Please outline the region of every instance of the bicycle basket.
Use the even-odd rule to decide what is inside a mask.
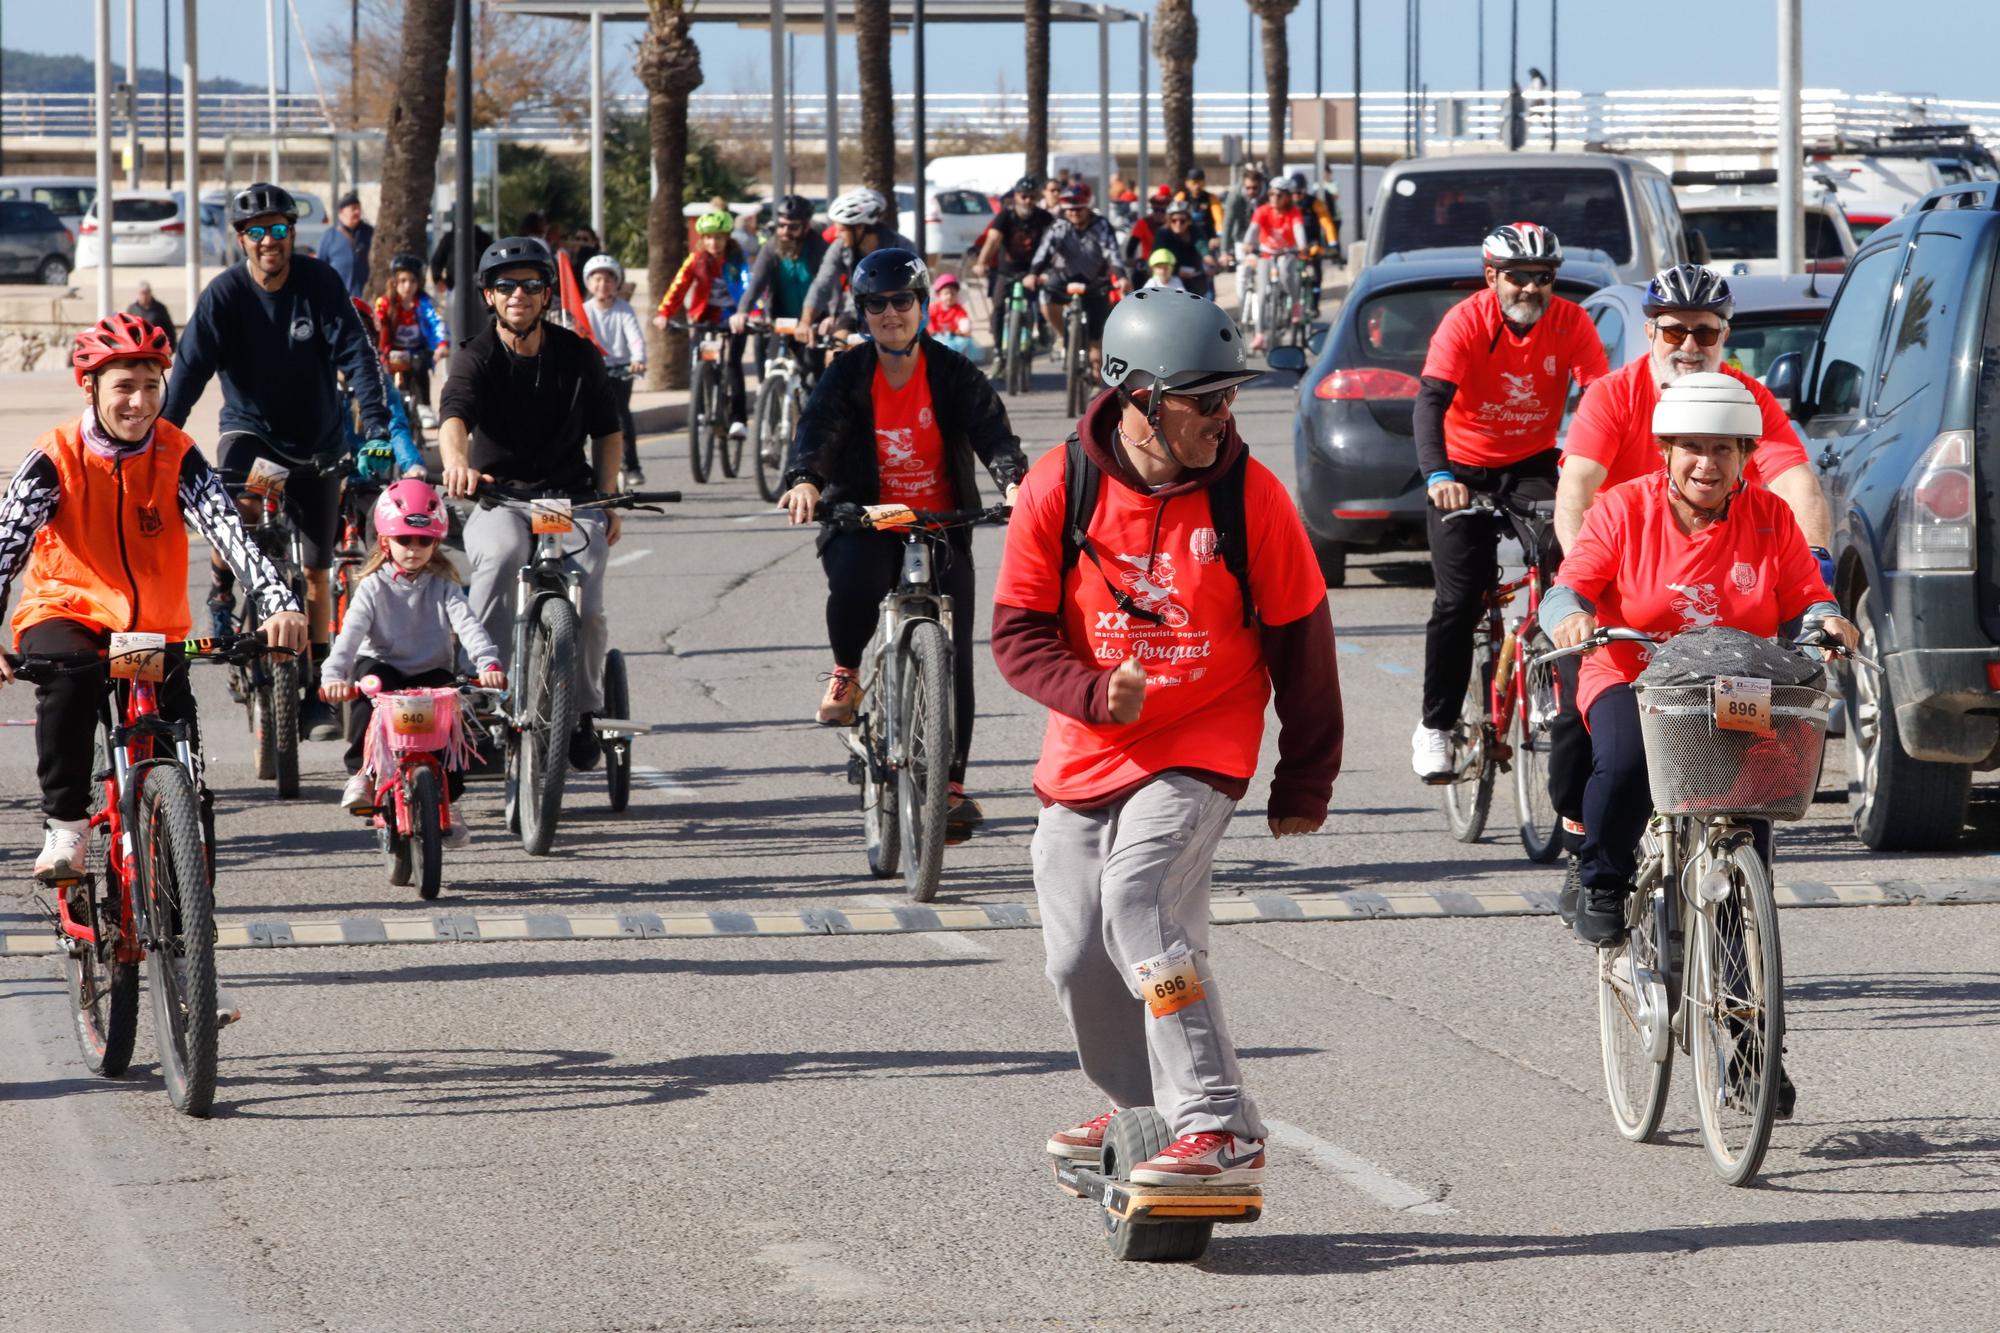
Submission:
[[[375,696],[366,745],[365,767],[380,774],[400,755],[408,753],[438,753],[447,767],[456,770],[468,766],[474,758],[472,734],[462,715],[461,697],[455,688],[443,687],[379,693]],[[387,758],[388,766],[378,765],[377,758]]]
[[[1678,685],[1650,685],[1640,682],[1635,688],[1654,810],[1665,815],[1731,815],[1778,820],[1802,819],[1817,789],[1831,695],[1812,686],[1772,685],[1772,736],[1717,728],[1712,681]]]

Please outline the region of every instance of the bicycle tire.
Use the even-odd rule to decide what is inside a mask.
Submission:
[[[1483,626],[1474,643],[1474,668],[1453,741],[1455,754],[1460,758],[1455,781],[1441,784],[1443,808],[1454,839],[1469,844],[1480,840],[1488,818],[1497,771],[1488,737],[1487,712],[1489,707],[1488,688],[1494,661],[1488,649],[1491,639]]]
[[[437,772],[426,764],[416,768],[411,780],[412,836],[414,869],[419,896],[425,900],[433,900],[439,895],[442,879],[442,799]]]
[[[605,742],[604,762],[610,810],[620,814],[629,807],[631,788],[632,761],[629,737]],[[620,649],[607,650],[603,680],[603,715],[626,720],[630,717],[630,696],[625,660]]]
[[[272,734],[272,772],[278,798],[286,800],[295,799],[300,795],[299,720],[301,697],[297,664],[294,659],[274,657],[270,662],[270,723]]]
[[[1065,318],[1064,356],[1065,413],[1071,417],[1079,416],[1081,409],[1078,402],[1081,376],[1078,363],[1083,352],[1082,343],[1083,323],[1080,312],[1081,297],[1071,297],[1069,304],[1072,313]]]
[[[705,410],[707,429],[705,446],[705,480],[714,480],[719,461],[726,461],[728,422],[724,420],[726,393],[722,370],[719,364],[711,368],[707,384],[708,401]]]
[[[898,674],[898,729],[903,741],[903,762],[898,771],[898,816],[906,846],[903,869],[907,896],[914,902],[928,902],[935,896],[941,871],[954,741],[954,695],[949,642],[941,625],[934,621],[920,621],[910,628]]]
[[[574,607],[563,597],[547,596],[539,602],[530,636],[530,668],[527,678],[527,718],[520,741],[520,778],[518,801],[522,846],[531,856],[548,854],[560,819],[564,784],[568,768],[568,740],[577,723],[576,660],[579,625]]]
[[[709,363],[697,360],[693,371],[688,402],[688,433],[692,476],[695,483],[706,483],[709,476],[709,455],[710,443],[705,413],[707,406],[707,383],[712,376]]]
[[[250,693],[248,713],[253,739],[253,773],[258,780],[271,781],[276,773],[275,754],[275,728],[272,719],[272,699],[270,682],[267,679],[254,683]]]
[[[97,936],[96,945],[75,945],[83,954],[65,953],[64,972],[79,1046],[87,1069],[104,1077],[118,1077],[129,1068],[138,1026],[139,967],[136,962],[124,963],[115,958],[115,923],[104,920],[99,901],[121,902],[116,869],[111,862],[109,823],[92,822],[85,845],[85,869],[88,883],[103,891],[91,893],[89,925]],[[98,728],[92,774],[104,772],[110,766],[109,749],[102,727]],[[94,780],[91,810],[93,820],[106,804],[106,782]]]
[[[743,455],[748,439],[748,429],[738,434],[729,426],[725,426],[718,440],[718,448],[724,477],[732,480],[742,474]],[[724,396],[718,391],[718,399]],[[718,375],[718,387],[721,379]]]
[[[783,426],[784,404],[789,400],[789,385],[783,377],[767,378],[760,385],[754,411],[754,427],[752,433],[757,440],[756,475],[759,494],[766,502],[777,503],[783,469],[783,446],[778,442]]]
[[[176,1110],[193,1117],[206,1117],[212,1107],[217,1075],[217,1034],[214,907],[203,863],[197,799],[187,772],[176,763],[157,762],[141,769],[137,855],[145,896],[149,938],[146,962],[157,1050],[169,1100]]]
[[[383,813],[384,824],[378,829],[378,844],[387,865],[389,883],[396,887],[406,887],[411,884],[413,876],[413,852],[411,840],[401,835],[394,826],[394,815],[391,809]]]
[[[898,786],[893,776],[877,781],[877,774],[888,774],[880,732],[873,719],[865,711],[857,718],[856,731],[871,758],[862,765],[860,792],[866,857],[871,874],[878,879],[895,878],[900,872],[902,851]]]
[[[1562,852],[1561,821],[1550,796],[1549,770],[1552,723],[1556,710],[1552,673],[1531,673],[1524,664],[1532,657],[1551,650],[1553,646],[1539,630],[1522,644],[1515,668],[1520,685],[1509,711],[1508,741],[1513,753],[1512,762],[1517,820],[1523,847],[1530,860],[1539,864],[1553,863]],[[1536,682],[1538,674],[1544,678],[1539,688]]]
[[[1010,308],[1006,319],[1005,334],[1007,390],[1010,395],[1024,395],[1030,390],[1033,335],[1025,305],[1015,305]]]
[[[1692,924],[1697,939],[1689,964],[1697,969],[1697,986],[1686,1019],[1692,1026],[1692,1054],[1702,1137],[1713,1167],[1726,1183],[1739,1187],[1753,1182],[1767,1150],[1775,1120],[1784,1031],[1782,961],[1775,901],[1766,869],[1754,848],[1746,843],[1732,847],[1727,856],[1728,894],[1721,902],[1703,905]],[[1735,941],[1729,938],[1732,914],[1739,924]],[[1724,1099],[1749,1103],[1731,1108]],[[1741,1038],[1731,1029],[1744,1028]]]
[[[1166,1222],[1132,1223],[1113,1216],[1108,1210],[1100,1209],[1107,1242],[1113,1257],[1121,1261],[1154,1262],[1191,1262],[1203,1256],[1212,1238],[1214,1222],[1195,1219]],[[1105,1130],[1100,1169],[1109,1180],[1129,1183],[1131,1168],[1163,1151],[1175,1138],[1162,1115],[1153,1107],[1134,1107],[1117,1112]]]
[[[1656,856],[1640,871],[1640,887],[1629,896],[1626,941],[1615,949],[1595,950],[1601,1051],[1608,1100],[1619,1135],[1631,1142],[1649,1142],[1660,1127],[1671,1077],[1673,1046],[1670,1017],[1671,963],[1660,955],[1665,929],[1657,914],[1666,896]]]

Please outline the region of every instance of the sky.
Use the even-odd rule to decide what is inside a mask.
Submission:
[[[1698,7],[1684,41],[1637,29],[1642,7],[1620,0],[1519,0],[1521,68],[1549,69],[1551,5],[1560,5],[1559,85],[1587,90],[1775,86],[1776,42],[1772,0]],[[1900,0],[1893,29],[1884,30],[1882,0],[1804,0],[1806,87],[1930,94],[1952,99],[2000,101],[1991,58],[1992,0]],[[1505,86],[1509,0],[1421,0],[1422,79],[1436,92],[1480,87],[1477,31],[1482,7],[1486,26],[1486,87]],[[928,82],[936,92],[1022,88],[1018,34],[996,24],[933,28],[927,46]],[[204,76],[228,76],[262,87],[265,73],[264,5],[254,0],[206,0],[199,36]],[[1257,51],[1242,0],[1195,0],[1203,50],[1196,69],[1196,91],[1241,91],[1247,53]],[[90,55],[94,37],[83,6],[0,0],[0,39],[9,49]],[[697,24],[696,36],[704,51],[705,92],[753,92],[766,89],[769,35],[721,24]],[[1403,87],[1404,0],[1361,0],[1364,89],[1391,90]],[[1089,26],[1056,27],[1052,81],[1055,91],[1090,91],[1096,88],[1095,34]],[[1323,88],[1329,93],[1351,90],[1353,0],[1323,0]],[[1302,0],[1289,23],[1294,93],[1312,92],[1314,0]],[[637,24],[611,24],[607,30],[607,66],[619,87],[637,89],[629,73]],[[309,31],[346,30],[347,0],[293,0],[301,24]],[[824,59],[816,29],[803,29],[796,42],[798,91],[819,92]],[[1113,28],[1113,88],[1130,90],[1136,78],[1136,24]],[[140,0],[141,66],[157,66],[160,56],[160,0]],[[897,38],[891,60],[899,87],[906,87],[910,69],[909,41]],[[291,90],[312,91],[305,60],[296,48],[291,63]],[[113,50],[122,60],[124,4],[113,1]],[[176,65],[181,51],[180,2],[171,3]],[[851,92],[852,43],[842,42],[842,66]],[[1932,40],[1915,34],[1982,34],[1979,40]],[[1651,10],[1663,25],[1676,10],[1662,5]],[[1143,0],[1122,0],[1126,8],[1147,9]]]

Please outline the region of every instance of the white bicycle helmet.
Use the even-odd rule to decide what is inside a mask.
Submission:
[[[608,254],[601,253],[591,258],[585,265],[582,276],[586,284],[597,271],[608,271],[612,273],[616,282],[622,283],[624,278],[622,266],[616,258]]]
[[[1662,389],[1650,421],[1654,437],[1687,437],[1732,438],[1754,443],[1763,433],[1763,415],[1750,389],[1732,376],[1717,372],[1698,372],[1682,376]]]
[[[871,226],[878,222],[887,208],[886,199],[874,189],[861,188],[844,193],[836,198],[828,208],[828,219],[835,224],[854,226]]]
[[[1560,242],[1553,231],[1534,222],[1521,221],[1497,226],[1485,238],[1481,248],[1486,265],[1499,268],[1522,263],[1545,263],[1559,267],[1563,258]]]

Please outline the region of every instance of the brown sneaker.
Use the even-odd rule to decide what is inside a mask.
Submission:
[[[1073,1161],[1095,1162],[1101,1160],[1104,1133],[1115,1112],[1107,1111],[1074,1127],[1054,1134],[1046,1141],[1049,1155]]]
[[[856,672],[850,669],[836,666],[826,678],[827,686],[817,712],[817,720],[821,725],[843,727],[853,725],[863,692]]]

